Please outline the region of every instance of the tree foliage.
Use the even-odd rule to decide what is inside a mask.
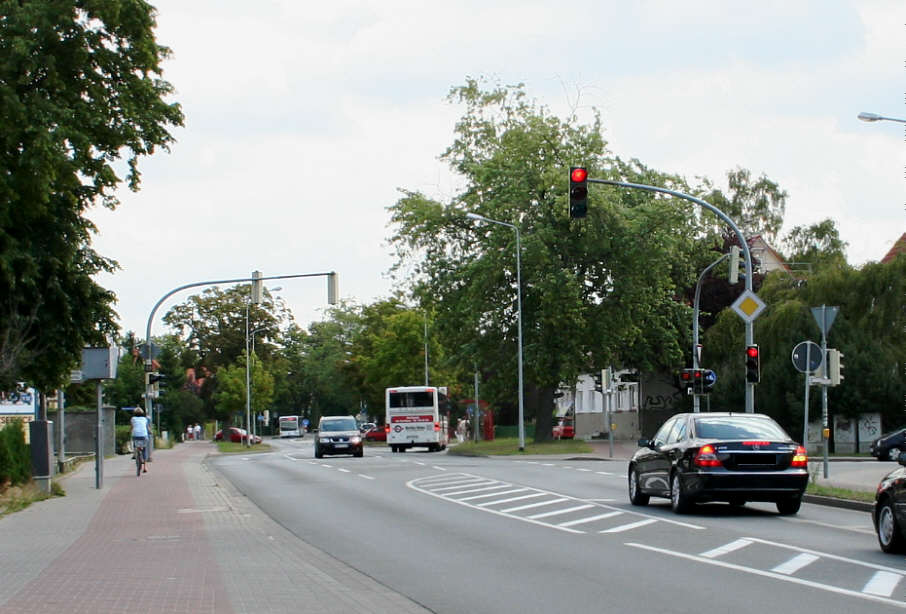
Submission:
[[[117,206],[116,189],[124,181],[133,191],[139,188],[138,159],[172,143],[168,127],[182,124],[183,118],[179,105],[164,101],[173,88],[161,78],[160,62],[169,52],[154,40],[155,15],[151,5],[135,0],[77,1],[35,0],[27,2],[4,2],[0,8],[0,252],[0,282],[5,290],[0,301],[0,380],[27,379],[44,389],[58,385],[78,358],[83,345],[102,342],[105,333],[114,333],[113,294],[91,280],[95,272],[115,270],[116,262],[98,255],[91,247],[93,225],[83,215],[91,205]],[[122,179],[116,165],[125,156],[127,173]]]
[[[687,238],[701,232],[687,202],[657,197],[649,193],[605,188],[591,190],[588,219],[578,221],[568,219],[568,166],[584,164],[592,177],[612,177],[675,188],[686,188],[681,179],[651,170],[637,161],[623,161],[607,154],[599,118],[582,126],[574,116],[563,121],[526,99],[522,86],[491,86],[472,79],[451,91],[451,100],[465,105],[465,113],[455,127],[456,139],[441,157],[463,178],[464,189],[446,204],[408,189],[390,209],[394,233],[391,238],[398,255],[396,271],[411,270],[410,282],[421,305],[433,311],[445,346],[461,372],[471,372],[477,363],[484,374],[484,391],[501,406],[514,407],[517,395],[517,302],[515,232],[496,224],[476,224],[464,217],[467,211],[514,225],[520,229],[525,379],[538,394],[539,406],[530,409],[540,425],[550,421],[553,390],[562,382],[573,382],[579,373],[612,364],[626,364],[647,369],[672,366],[681,359],[681,341],[688,322],[688,309],[675,300],[680,286],[687,286],[693,272],[690,255],[700,248]],[[537,439],[549,437],[549,429],[536,429]]]

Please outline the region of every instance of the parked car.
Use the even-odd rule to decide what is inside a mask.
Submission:
[[[666,421],[651,440],[639,440],[640,448],[630,460],[628,472],[629,499],[633,505],[646,505],[652,496],[669,498],[674,512],[685,513],[697,502],[722,501],[739,506],[749,501],[767,501],[776,503],[779,514],[796,514],[808,482],[807,455],[805,448],[797,443],[769,416],[751,413],[693,413],[675,415]]]
[[[351,454],[357,457],[362,457],[364,449],[362,435],[353,416],[329,416],[331,417],[321,417],[315,443],[314,454],[315,458],[321,458],[326,454]]]
[[[387,438],[387,427],[381,425],[379,426],[374,426],[365,433],[364,436],[365,441],[376,442],[386,442]]]
[[[370,430],[376,426],[376,424],[372,422],[367,422],[359,425],[359,429],[361,433],[366,433]]]
[[[234,443],[247,443],[249,435],[246,430],[236,427],[229,427],[229,440]],[[262,437],[253,434],[251,441],[254,444],[258,444],[262,443]],[[215,434],[214,439],[218,441],[223,440],[223,435],[222,430],[218,430]]]
[[[554,439],[573,439],[575,435],[575,431],[574,426],[571,420],[565,420],[561,419],[552,429],[552,435]]]
[[[874,508],[872,516],[879,544],[883,551],[889,553],[899,553],[906,552],[906,452],[900,454],[897,460],[900,466],[889,473],[881,480],[877,489]]]
[[[881,461],[897,461],[901,452],[906,452],[906,427],[884,434],[870,443],[869,453]]]

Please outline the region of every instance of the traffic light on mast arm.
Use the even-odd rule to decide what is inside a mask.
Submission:
[[[746,381],[750,383],[760,383],[760,354],[758,345],[749,345],[746,349],[745,361],[746,371]]]
[[[588,194],[587,181],[587,169],[584,167],[571,167],[570,172],[569,208],[570,218],[574,219],[585,218],[587,214],[587,198]]]

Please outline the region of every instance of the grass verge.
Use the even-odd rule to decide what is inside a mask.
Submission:
[[[65,496],[65,491],[57,482],[51,481],[51,493],[46,493],[32,482],[23,485],[7,487],[0,495],[0,517],[20,511],[35,502],[45,500],[55,496]]]
[[[589,453],[593,451],[589,444],[581,440],[562,440],[537,443],[527,441],[523,452],[519,451],[518,438],[499,438],[491,441],[471,442],[460,443],[448,448],[448,454],[469,456],[514,455],[574,454],[580,454]]]
[[[217,441],[216,443],[218,448],[221,453],[242,453],[246,454],[255,453],[270,452],[273,448],[268,444],[256,444],[250,447],[240,443]]]
[[[841,488],[822,485],[813,483],[809,483],[806,492],[808,494],[843,499],[873,503],[875,499],[875,493],[868,491],[857,491]]]

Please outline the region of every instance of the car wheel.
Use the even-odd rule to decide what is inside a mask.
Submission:
[[[674,512],[681,514],[687,512],[692,507],[692,503],[688,495],[683,492],[682,483],[679,476],[679,472],[674,472],[671,478],[671,506]]]
[[[363,449],[360,449],[355,452],[354,456],[359,458],[363,457],[364,453]]]
[[[792,515],[797,513],[801,506],[801,496],[797,496],[777,501],[776,505],[780,515]]]
[[[323,458],[323,452],[317,447],[315,447],[315,449],[314,454],[315,458]]]
[[[895,446],[887,450],[886,458],[891,461],[897,461],[901,452],[900,448]]]
[[[877,535],[880,547],[885,553],[902,553],[906,548],[906,541],[901,533],[900,528],[897,523],[892,502],[888,497],[881,505],[878,511],[877,524]]]
[[[628,478],[629,497],[630,501],[633,505],[642,506],[647,505],[650,499],[648,495],[643,494],[640,489],[639,480],[635,467],[631,467]]]

